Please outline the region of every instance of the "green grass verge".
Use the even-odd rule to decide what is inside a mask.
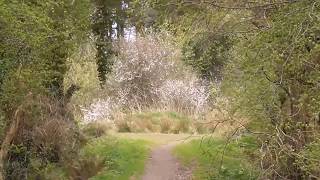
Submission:
[[[110,138],[100,138],[96,140],[96,141],[85,147],[84,151],[86,156],[95,156],[103,159],[104,163],[104,168],[95,176],[89,179],[94,180],[103,180],[108,179],[127,180],[131,177],[139,177],[142,173],[144,169],[144,165],[149,153],[149,147],[150,143],[146,141],[140,140],[133,140]]]
[[[250,137],[242,137],[240,140],[231,142],[226,146],[225,140],[219,139],[208,138],[201,140],[194,140],[189,142],[185,144],[178,145],[174,150],[174,154],[181,160],[184,165],[189,166],[193,166],[194,170],[194,179],[199,180],[211,179],[212,180],[216,179],[219,180],[248,180],[257,178],[257,171],[254,165],[249,161],[255,156],[255,153],[258,147],[255,143],[254,138]]]

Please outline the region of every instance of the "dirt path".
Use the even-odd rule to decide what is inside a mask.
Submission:
[[[192,180],[192,170],[184,167],[180,164],[176,158],[171,154],[172,150],[177,144],[182,143],[194,139],[200,138],[203,136],[196,135],[190,136],[190,134],[171,134],[149,133],[118,133],[115,135],[122,138],[131,139],[141,139],[152,142],[155,144],[146,165],[144,173],[141,180]]]
[[[187,169],[181,166],[178,161],[171,153],[172,150],[177,143],[171,143],[167,145],[163,145],[154,149],[151,154],[150,160],[147,162],[145,172],[143,176],[142,175],[142,180],[191,180],[192,172],[190,169]]]

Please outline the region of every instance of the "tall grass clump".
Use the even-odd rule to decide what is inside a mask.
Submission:
[[[39,95],[34,95],[30,93],[19,106],[15,109],[11,125],[7,127],[8,129],[8,133],[2,141],[1,154],[2,160],[7,160],[4,162],[5,168],[5,177],[9,179],[42,179],[44,178],[50,165],[64,166],[71,161],[77,156],[78,150],[82,144],[82,139],[79,130],[74,121],[72,114],[58,102],[51,98]]]

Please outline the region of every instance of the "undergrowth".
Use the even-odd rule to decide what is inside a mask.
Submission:
[[[222,139],[208,138],[200,139],[191,141],[185,144],[181,144],[177,146],[174,150],[174,154],[181,160],[184,165],[194,167],[194,180],[203,180],[207,179],[214,180],[221,180],[225,179],[228,180],[232,179],[237,180],[244,180],[257,179],[258,171],[252,163],[251,165],[251,161],[256,155],[256,151],[258,147],[253,137],[246,136],[241,138],[237,140],[233,140],[226,144],[226,141]]]
[[[30,179],[41,179],[54,180],[58,179],[65,180],[69,179],[78,180],[88,179],[93,180],[126,180],[138,178],[144,170],[144,165],[149,153],[149,145],[151,145],[148,141],[140,140],[131,140],[120,138],[102,136],[102,137],[96,139],[92,138],[86,146],[82,148],[78,156],[63,167],[57,163],[50,163],[37,174],[42,174],[45,176],[29,176]],[[35,172],[40,170],[34,169]],[[33,164],[38,162],[30,162]]]

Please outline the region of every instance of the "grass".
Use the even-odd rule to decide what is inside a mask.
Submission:
[[[144,140],[150,142],[152,142],[152,145],[158,146],[172,143],[177,143],[189,141],[193,139],[199,138],[203,137],[200,135],[180,134],[172,134],[152,133],[115,133],[114,136],[131,140]]]
[[[123,118],[119,118],[116,122],[117,127],[119,132],[133,132],[137,133],[150,132],[173,133],[175,134],[184,133],[190,133],[192,130],[192,120],[188,117],[176,112],[154,112],[137,112],[129,114],[126,114]]]
[[[127,180],[134,177],[136,178],[140,176],[144,169],[144,165],[149,153],[149,145],[151,144],[146,141],[142,140],[130,140],[119,138],[110,138],[112,137],[104,138],[106,137],[98,139],[86,147],[85,146],[84,152],[86,156],[90,157],[98,157],[103,160],[104,168],[95,176],[89,179],[94,180],[103,180],[108,179]]]
[[[194,140],[190,142],[183,144],[177,146],[174,150],[174,154],[181,160],[184,165],[189,166],[194,166],[194,179],[199,180],[209,179],[212,180],[216,179],[219,180],[248,180],[257,178],[257,170],[255,170],[255,166],[250,162],[250,159],[255,156],[255,152],[258,148],[253,137],[242,137],[240,140],[231,142],[226,146],[224,139],[218,139],[208,138],[201,140]],[[222,155],[224,151],[224,155]]]

